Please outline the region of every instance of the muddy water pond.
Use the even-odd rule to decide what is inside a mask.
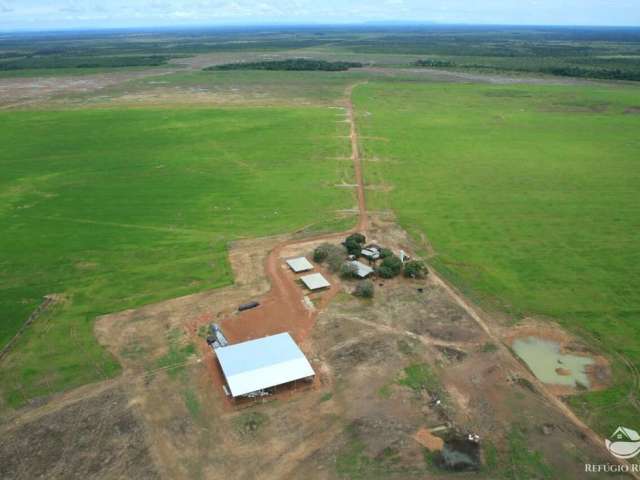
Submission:
[[[511,346],[515,352],[528,366],[538,379],[545,383],[573,387],[581,385],[590,388],[590,381],[585,368],[594,363],[593,359],[588,357],[562,353],[558,342],[539,338],[534,336],[516,339]]]

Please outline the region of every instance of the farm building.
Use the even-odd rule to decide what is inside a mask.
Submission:
[[[313,378],[315,373],[306,357],[287,332],[257,339],[217,349],[216,354],[230,392],[232,397],[251,396],[264,390],[299,380]]]
[[[325,279],[323,275],[319,273],[315,273],[301,277],[300,279],[308,289],[313,291],[322,289],[330,287],[330,283]]]
[[[374,247],[370,247],[372,248],[366,248],[361,250],[361,255],[369,259],[370,260],[376,260],[380,258],[380,253],[378,249]]]
[[[358,261],[352,261],[351,264],[356,266],[357,270],[356,273],[358,277],[362,278],[366,278],[374,272],[373,268],[370,267]]]
[[[290,259],[286,261],[286,262],[293,272],[297,273],[311,270],[315,267],[304,257],[299,257],[297,258]]]

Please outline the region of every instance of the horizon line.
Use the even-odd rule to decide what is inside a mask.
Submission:
[[[438,22],[428,20],[410,21],[411,20],[365,20],[358,22],[293,22],[237,23],[233,22],[225,23],[198,23],[170,24],[118,26],[79,26],[71,27],[57,26],[37,27],[25,26],[8,28],[0,27],[0,34],[23,33],[54,33],[126,31],[147,31],[156,29],[163,30],[183,30],[200,28],[211,29],[268,28],[280,28],[284,27],[291,28],[299,27],[311,28],[334,27],[385,27],[389,28],[410,27],[500,27],[527,28],[579,28],[602,29],[640,29],[640,25],[564,24],[490,23]]]

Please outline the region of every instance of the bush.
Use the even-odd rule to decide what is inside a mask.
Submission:
[[[350,235],[346,238],[346,242],[352,240],[359,244],[363,244],[362,245],[366,242],[366,238],[363,234],[359,233],[355,233]]]
[[[392,278],[398,275],[402,270],[403,265],[401,260],[397,256],[393,255],[383,259],[381,264],[377,271],[380,276],[384,278]]]
[[[359,233],[354,233],[346,238],[344,244],[346,248],[348,253],[351,255],[359,256],[366,240],[365,236]]]
[[[345,260],[345,253],[336,251],[331,251],[328,256],[326,262],[328,268],[333,274],[339,271]]]
[[[354,295],[363,298],[372,298],[375,292],[374,283],[370,280],[363,280],[365,281],[359,282],[355,290]]]
[[[314,249],[312,257],[315,262],[320,263],[324,262],[328,257],[331,250],[332,244],[324,243]]]
[[[393,251],[387,248],[382,248],[380,251],[380,258],[382,259],[393,256]]]
[[[404,266],[404,276],[408,278],[424,278],[428,273],[427,267],[425,265],[422,261],[413,260],[408,262]]]
[[[390,268],[389,268],[382,265],[376,269],[376,273],[379,277],[387,279],[393,278],[395,276]]]
[[[355,265],[350,262],[344,262],[340,267],[340,274],[341,278],[346,279],[356,278],[358,269]]]
[[[325,243],[318,246],[313,252],[312,256],[314,261],[318,263],[326,263],[328,269],[333,273],[335,273],[339,271],[346,258],[346,251],[344,247],[337,245]]]

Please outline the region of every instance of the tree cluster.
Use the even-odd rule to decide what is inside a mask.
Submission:
[[[251,62],[241,62],[211,66],[204,69],[209,71],[214,70],[224,71],[225,70],[260,70],[283,71],[344,71],[353,68],[361,68],[364,64],[357,62],[347,62],[339,61],[331,62],[320,60],[297,58],[292,59]]]

